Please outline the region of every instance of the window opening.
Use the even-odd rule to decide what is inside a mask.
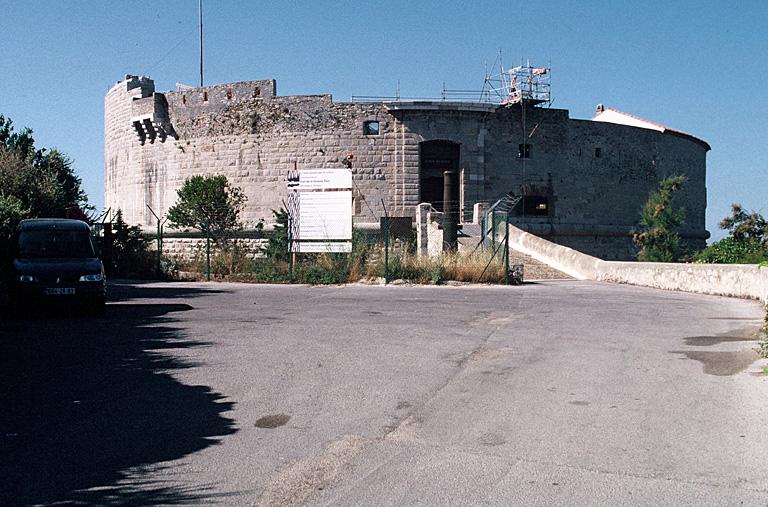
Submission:
[[[602,154],[602,152],[601,148],[597,147],[595,149],[595,158],[600,158]]]
[[[518,147],[518,158],[530,158],[531,148],[530,144],[519,144]]]
[[[208,101],[208,93],[209,92],[205,91],[203,93],[203,101],[206,102]]]
[[[522,201],[524,214],[528,216],[549,216],[549,208],[548,197],[544,196],[524,196]]]
[[[364,135],[380,135],[380,121],[366,121],[363,125],[363,131]]]

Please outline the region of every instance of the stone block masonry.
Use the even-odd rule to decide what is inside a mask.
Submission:
[[[687,211],[685,238],[695,246],[702,246],[708,234],[703,224],[706,205],[706,147],[699,142],[653,130],[611,123],[569,119],[568,111],[527,106],[524,136],[521,105],[501,106],[486,103],[416,102],[335,103],[330,95],[278,96],[275,80],[246,81],[163,93],[155,92],[154,82],[147,77],[125,76],[105,96],[105,205],[122,211],[126,221],[151,229],[155,220],[146,205],[163,214],[176,200],[176,192],[190,176],[222,174],[247,194],[248,202],[243,217],[247,229],[261,220],[272,221],[271,210],[283,207],[288,172],[295,169],[352,167],[355,224],[376,223],[384,215],[413,217],[418,203],[428,201],[441,210],[442,193],[436,191],[443,170],[455,170],[460,176],[459,204],[463,217],[470,217],[474,204],[488,205],[506,194],[534,196],[543,203],[543,213],[513,213],[513,224],[594,255],[610,259],[629,259],[632,254],[627,238],[650,191],[668,174],[684,174],[688,179],[677,199]]]
[[[166,257],[186,261],[190,261],[204,257],[206,242],[204,238],[196,237],[185,238],[181,237],[163,238],[163,255]],[[245,252],[246,257],[253,259],[265,257],[262,250],[268,245],[268,239],[262,238],[236,238],[237,246]],[[156,241],[153,240],[149,242],[150,250],[156,251]],[[212,250],[212,255],[216,250],[215,245]]]

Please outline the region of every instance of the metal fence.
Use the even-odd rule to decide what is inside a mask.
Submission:
[[[490,262],[499,262],[504,268],[508,284],[518,284],[523,282],[523,265],[510,266],[509,245],[509,216],[513,209],[519,204],[521,197],[506,196],[497,201],[484,212],[481,221],[481,243],[484,250],[492,252],[492,256]]]

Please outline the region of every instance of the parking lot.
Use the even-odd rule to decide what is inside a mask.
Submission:
[[[768,415],[768,381],[754,348],[763,310],[758,302],[588,282],[552,281],[514,287],[480,286],[449,287],[367,286],[314,287],[209,283],[113,283],[104,318],[58,310],[21,320],[5,314],[0,322],[0,499],[9,502],[47,503],[58,502],[170,504],[501,504],[657,503],[756,504],[768,503],[768,476],[764,464],[768,438],[764,425]]]

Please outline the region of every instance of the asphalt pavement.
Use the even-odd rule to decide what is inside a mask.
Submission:
[[[768,442],[768,378],[754,349],[763,311],[759,302],[589,282],[551,281],[512,287],[478,286],[454,287],[362,286],[317,287],[210,283],[115,283],[104,318],[81,316],[73,309],[52,309],[22,320],[5,314],[0,321],[0,503],[311,505],[632,505],[643,504],[768,505],[768,472],[764,465]]]

